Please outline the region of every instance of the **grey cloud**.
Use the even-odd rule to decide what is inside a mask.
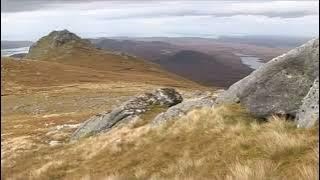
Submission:
[[[301,11],[295,11],[293,12],[267,12],[255,13],[251,12],[243,13],[226,13],[216,14],[212,14],[212,16],[223,17],[228,17],[236,15],[258,15],[270,17],[272,18],[272,17],[289,18],[294,18],[301,17],[309,15],[316,15],[317,13]]]
[[[32,11],[45,8],[50,8],[50,6],[53,6],[66,3],[83,3],[92,1],[90,0],[1,0],[1,11],[6,12],[17,12],[28,11]],[[94,1],[100,1],[98,0],[91,0]],[[99,0],[101,1],[103,0]]]
[[[40,9],[52,3],[47,3],[40,0],[29,0],[25,1],[11,0],[2,0],[1,3],[1,11],[4,12],[14,12],[27,11],[31,11],[35,10]]]
[[[110,2],[114,1],[115,2],[124,2],[124,3],[128,2],[132,3],[133,2],[138,2],[136,3],[143,2],[148,2],[152,1],[157,2],[157,1],[161,2],[170,1],[168,0],[130,0],[132,1],[124,0],[1,0],[1,11],[4,12],[13,12],[32,11],[47,8],[54,6],[68,3],[75,4],[93,2],[101,1]],[[239,2],[268,2],[268,0],[242,0]],[[224,2],[233,1],[235,0],[211,0],[211,2],[214,1],[226,1]],[[197,2],[196,0],[188,0],[190,1]],[[300,1],[309,1],[311,0],[299,0]],[[318,2],[318,0],[317,0],[312,0],[311,1]],[[174,0],[177,1],[186,1],[184,0]],[[286,0],[289,1],[296,1],[294,0]],[[281,1],[279,0],[272,0],[275,1]]]
[[[120,2],[131,2],[133,1],[123,0],[1,0],[1,11],[6,12],[13,12],[32,11],[37,10],[45,8],[49,8],[53,6],[64,4],[75,4],[93,2],[104,2],[102,1],[109,2],[113,2],[111,1]],[[136,0],[134,1],[141,2],[160,1],[162,0]]]
[[[162,12],[152,13],[153,12],[147,13],[130,14],[122,15],[116,15],[100,18],[103,20],[119,20],[124,19],[145,18],[149,18],[170,17],[174,17],[195,16],[203,16],[222,17],[229,17],[239,15],[247,15],[264,16],[272,18],[274,17],[285,18],[294,18],[306,16],[311,15],[317,15],[317,13],[301,11],[289,12],[246,12],[230,13],[226,12],[216,13],[197,12],[193,11],[184,11],[182,12],[166,12],[160,13]]]

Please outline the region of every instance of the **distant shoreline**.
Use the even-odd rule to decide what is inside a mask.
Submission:
[[[8,57],[13,55],[18,54],[28,53],[30,47],[28,46],[29,47],[25,47],[13,48],[1,49],[1,57]]]

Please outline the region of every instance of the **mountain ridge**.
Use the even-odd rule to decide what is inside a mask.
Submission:
[[[152,63],[135,57],[108,51],[100,50],[93,45],[88,41],[82,39],[78,36],[66,30],[62,31],[54,31],[39,39],[30,49],[26,57],[19,61],[14,58],[2,58],[2,68],[6,69],[3,74],[6,76],[5,87],[10,88],[9,92],[14,93],[11,87],[8,83],[21,84],[38,87],[53,86],[61,85],[71,83],[97,83],[124,82],[131,82],[178,87],[201,87],[198,84],[179,76],[164,70],[158,65]],[[48,68],[51,66],[56,68],[56,70]],[[12,72],[20,71],[19,75]]]

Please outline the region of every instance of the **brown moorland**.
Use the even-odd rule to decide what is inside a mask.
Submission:
[[[130,97],[134,95],[161,87],[174,87],[182,90],[207,89],[195,83],[165,71],[153,64],[137,58],[100,50],[95,48],[78,37],[52,48],[54,42],[49,35],[36,43],[40,45],[29,52],[27,59],[1,58],[1,112],[1,119],[2,159],[2,169],[8,173],[12,166],[17,166],[16,161],[27,152],[36,152],[40,149],[50,147],[50,143],[57,141],[64,142],[77,125],[96,113],[110,110]],[[9,173],[4,177],[8,178]]]
[[[2,179],[69,179],[207,179],[287,179],[315,179],[318,155],[318,127],[307,129],[297,129],[293,123],[277,117],[271,117],[269,122],[264,122],[251,116],[240,105],[228,105],[213,109],[196,110],[177,120],[156,128],[149,128],[148,123],[157,112],[152,112],[125,126],[120,126],[105,134],[85,139],[75,143],[69,143],[68,138],[79,124],[94,114],[111,110],[133,95],[164,86],[175,87],[184,95],[192,93],[196,90],[209,90],[192,82],[166,72],[148,63],[125,56],[86,47],[86,49],[68,44],[62,47],[41,55],[37,53],[30,56],[33,60],[1,59],[2,92],[1,111],[1,157]]]

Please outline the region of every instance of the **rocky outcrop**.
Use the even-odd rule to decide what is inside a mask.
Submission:
[[[122,122],[127,122],[133,119],[143,113],[145,113],[150,110],[155,106],[166,107],[168,108],[179,103],[183,100],[181,95],[174,89],[170,88],[162,88],[155,91],[151,93],[146,93],[142,95],[135,97],[116,108],[109,113],[105,113],[96,115],[97,116],[92,117],[85,122],[75,131],[71,137],[71,140],[76,140],[83,137],[88,136],[109,130],[109,129]]]
[[[71,49],[77,46],[80,47],[93,47],[93,46],[90,42],[90,41],[82,39],[78,36],[76,34],[72,33],[67,30],[63,30],[61,31],[53,31],[46,36],[43,37],[33,44],[30,48],[28,53],[25,57],[27,58],[34,59],[40,58],[50,54],[50,53],[55,52],[60,50],[64,50],[61,52],[66,52],[66,50]]]
[[[170,120],[173,120],[187,114],[190,111],[195,109],[209,107],[213,107],[214,103],[214,99],[212,97],[208,96],[205,97],[197,98],[183,101],[183,102],[174,106],[169,108],[166,112],[161,113],[155,117],[153,121],[151,123],[152,126],[157,127],[155,126],[161,124]]]
[[[58,47],[63,45],[69,42],[76,41],[81,41],[82,39],[78,36],[76,34],[72,33],[67,30],[62,30],[64,31],[54,31],[49,34],[49,37],[52,38],[52,44],[50,44],[54,47]]]
[[[319,123],[319,76],[315,81],[313,85],[307,95],[303,100],[303,103],[299,110],[298,115],[297,113],[296,119],[298,127],[303,127],[308,128],[314,126],[314,125]]]
[[[285,54],[275,58],[258,69],[245,78],[239,81],[233,85],[226,91],[222,95],[217,98],[217,104],[228,103],[240,103],[246,107],[252,114],[258,117],[265,117],[274,114],[283,114],[295,116],[302,104],[302,101],[309,91],[314,81],[319,75],[319,38],[311,40],[302,46],[292,50]]]

